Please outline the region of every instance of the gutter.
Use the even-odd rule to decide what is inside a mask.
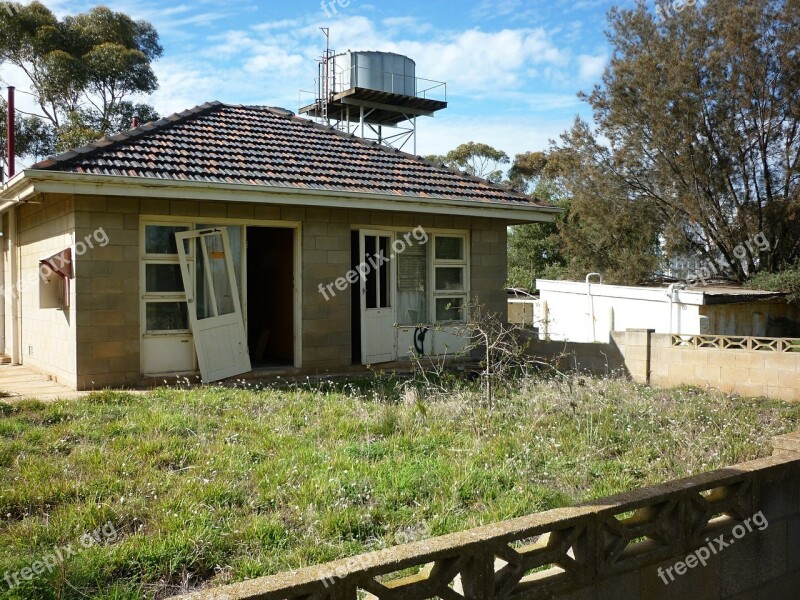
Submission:
[[[550,206],[502,204],[474,201],[467,201],[346,191],[308,189],[283,186],[259,186],[243,184],[216,183],[110,175],[91,175],[79,173],[28,169],[20,173],[3,187],[0,198],[7,201],[0,204],[0,211],[7,209],[9,201],[18,202],[34,193],[65,193],[130,197],[134,196],[173,199],[251,202],[265,204],[287,204],[287,197],[302,197],[303,201],[294,201],[295,205],[375,210],[388,210],[440,214],[449,210],[459,215],[502,219],[511,223],[542,222],[553,222],[562,209]],[[8,196],[17,193],[13,200]]]

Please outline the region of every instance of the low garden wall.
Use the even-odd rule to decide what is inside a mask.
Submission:
[[[692,385],[715,388],[722,391],[747,396],[760,396],[789,401],[800,401],[800,340],[791,338],[766,338],[739,336],[656,334],[649,330],[628,330],[612,334],[613,345],[622,354],[627,370],[635,380],[665,387]]]
[[[742,395],[800,402],[800,339],[713,335],[658,334],[646,329],[629,329],[611,333],[611,343],[586,343],[543,341],[531,341],[530,354],[556,361],[561,368],[600,375],[622,372],[637,381],[663,387],[694,385]]]

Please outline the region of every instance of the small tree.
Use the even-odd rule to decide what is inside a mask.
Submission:
[[[544,371],[560,373],[556,366],[562,357],[546,361],[531,354],[531,345],[534,339],[530,331],[517,324],[510,324],[498,315],[487,312],[484,306],[474,300],[463,308],[468,317],[465,322],[451,325],[447,328],[466,342],[461,350],[448,356],[428,357],[415,353],[411,355],[415,373],[427,389],[447,394],[452,391],[448,375],[448,363],[456,361],[477,361],[481,382],[483,403],[490,411],[495,408],[498,391],[511,389],[516,382]],[[442,325],[437,325],[434,331],[442,329]]]
[[[441,163],[449,167],[456,168],[466,172],[471,175],[483,178],[494,183],[499,183],[503,177],[503,172],[500,166],[510,162],[508,155],[504,152],[483,143],[469,142],[460,145],[443,156],[433,155],[426,157],[430,160]]]

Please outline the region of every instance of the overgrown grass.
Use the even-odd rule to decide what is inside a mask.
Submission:
[[[201,585],[216,585],[322,562],[421,536],[436,535],[627,490],[768,454],[770,437],[797,427],[800,405],[728,397],[692,389],[662,391],[619,380],[581,380],[568,386],[554,381],[530,381],[488,413],[470,386],[458,386],[449,398],[432,402],[389,384],[320,385],[315,389],[161,389],[142,396],[108,391],[81,400],[46,404],[35,402],[0,404],[0,577],[31,566],[36,560],[109,522],[119,534],[115,539],[75,553],[57,567],[11,589],[0,579],[0,598],[118,598],[162,597]]]

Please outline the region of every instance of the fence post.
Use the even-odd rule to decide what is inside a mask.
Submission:
[[[493,553],[481,552],[472,556],[462,574],[462,581],[464,596],[466,600],[494,600],[495,596],[495,575],[494,566],[495,558]]]

